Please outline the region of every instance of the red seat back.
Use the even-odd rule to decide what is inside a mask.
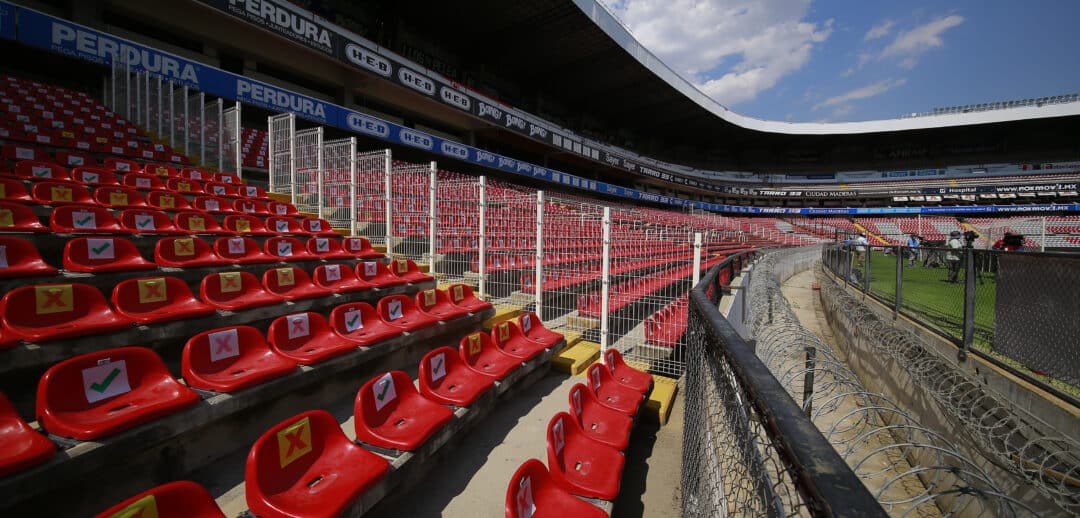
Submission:
[[[65,270],[81,272],[92,272],[119,263],[129,267],[137,265],[141,269],[144,265],[152,267],[142,256],[134,244],[125,238],[117,237],[102,237],[98,238],[84,237],[78,237],[67,241],[65,245],[63,261]]]
[[[241,197],[248,198],[266,199],[266,192],[263,188],[255,186],[246,185],[236,187],[236,194]],[[274,213],[268,209],[268,213]]]
[[[364,424],[373,425],[382,425],[398,406],[402,405],[411,398],[421,398],[408,374],[401,371],[391,371],[377,376],[367,382],[359,389],[354,404],[354,421],[358,428]]]
[[[265,292],[258,279],[252,273],[244,271],[237,272],[227,272],[213,273],[205,276],[200,285],[200,296],[205,301],[230,301],[252,292]]]
[[[51,214],[50,227],[54,232],[69,233],[126,233],[120,226],[110,211],[102,207],[90,206],[67,205],[56,207]]]
[[[479,358],[486,350],[495,347],[489,334],[481,332],[475,332],[464,336],[459,342],[459,355],[464,362],[469,365],[476,365]]]
[[[98,514],[95,518],[125,518],[154,516],[158,518],[226,518],[214,499],[204,487],[189,481],[177,481],[158,486],[139,493]]]
[[[318,285],[329,287],[333,287],[345,284],[350,284],[360,282],[353,269],[346,265],[338,264],[328,264],[315,267],[313,274],[313,281]]]
[[[22,238],[9,236],[0,236],[0,278],[20,276],[30,276],[53,275],[57,274],[57,269],[45,263],[37,249],[31,241]]]
[[[213,196],[196,196],[192,202],[192,207],[198,210],[215,213],[226,212],[232,212],[231,203],[225,198]]]
[[[238,199],[233,202],[233,210],[240,213],[265,215],[269,214],[266,205],[261,202],[261,201],[249,199]]]
[[[100,186],[95,189],[93,196],[95,201],[102,206],[113,208],[136,207],[146,207],[147,205],[143,196],[140,192],[130,188],[115,186]]]
[[[112,313],[102,293],[96,288],[87,284],[72,283],[68,284],[50,284],[23,286],[14,289],[5,294],[3,298],[4,309],[0,317],[6,327],[17,327],[28,325],[36,328],[62,325],[84,317],[96,310],[104,309]]]
[[[386,296],[380,299],[376,307],[378,313],[381,319],[388,323],[393,322],[401,318],[418,312],[419,311],[413,299],[406,295],[399,294]]]
[[[195,168],[184,168],[179,172],[179,177],[202,181],[207,181],[211,180],[211,175],[207,171]]]
[[[30,160],[31,161],[46,161],[50,160],[49,154],[46,150],[23,144],[5,144],[0,148],[0,152],[5,160],[12,161]]]
[[[178,229],[189,233],[198,234],[216,234],[225,232],[215,216],[200,212],[191,212],[187,211],[178,213],[175,217],[175,223]]]
[[[268,209],[270,213],[276,216],[294,216],[298,214],[297,209],[291,203],[275,201],[271,201],[268,205]]]
[[[346,237],[341,244],[341,248],[346,251],[355,255],[362,255],[373,252],[377,253],[367,239],[362,237]]]
[[[122,313],[144,313],[167,307],[181,300],[189,300],[195,297],[186,282],[176,277],[165,276],[123,280],[115,286],[112,293],[112,304]]]
[[[331,257],[332,256],[343,256],[345,252],[343,250],[340,242],[335,239],[327,237],[314,237],[308,239],[306,243],[306,248],[308,252],[314,255]]]
[[[425,311],[437,306],[449,306],[453,309],[458,309],[453,307],[446,292],[435,288],[423,290],[416,294],[415,299],[417,306],[421,309]]]
[[[358,277],[362,280],[378,285],[380,279],[386,279],[390,278],[397,279],[390,272],[388,268],[384,263],[377,261],[365,261],[357,263],[355,271]]]
[[[148,163],[143,166],[142,171],[145,173],[167,178],[177,177],[178,173],[175,167],[167,164],[152,163]]]
[[[128,173],[140,171],[141,168],[137,162],[130,160],[111,157],[105,159],[103,164],[107,168],[113,169]]]
[[[133,208],[120,211],[120,223],[123,228],[132,233],[172,233],[177,232],[176,226],[166,213],[157,210]]]
[[[32,180],[49,180],[70,181],[71,177],[69,171],[65,168],[51,162],[32,160],[23,160],[16,163],[14,172],[16,176]]]
[[[119,186],[119,182],[115,173],[109,169],[97,167],[86,167],[80,166],[73,169],[70,175],[74,181],[89,185],[106,185]]]
[[[182,263],[218,257],[206,241],[197,237],[166,237],[158,240],[155,246],[155,259],[160,258],[173,263]]]
[[[294,218],[284,217],[278,217],[277,216],[267,218],[265,224],[267,229],[278,234],[298,234],[302,233],[298,222]]]
[[[255,256],[263,256],[262,251],[257,242],[253,238],[240,236],[233,237],[222,237],[215,240],[213,248],[216,254],[224,258],[242,262],[245,258],[249,258]]]
[[[236,185],[240,185],[242,182],[239,176],[233,173],[218,172],[213,175],[213,180],[218,182],[232,184]]]
[[[173,192],[161,191],[152,191],[147,193],[146,200],[147,204],[152,207],[161,210],[175,211],[192,209],[186,197]]]
[[[285,260],[298,260],[311,258],[304,247],[303,243],[298,239],[290,237],[285,237],[275,236],[266,240],[264,244],[264,249],[267,254]]]
[[[62,165],[68,167],[77,167],[84,166],[93,167],[97,165],[97,160],[89,154],[66,151],[58,151],[56,155],[56,161]]]
[[[312,338],[326,333],[330,331],[329,323],[323,315],[313,312],[307,312],[295,314],[284,315],[272,321],[267,331],[267,338],[277,349],[292,350],[300,347]]]
[[[124,174],[121,184],[126,186],[141,190],[162,190],[166,187],[159,176],[143,173],[128,172]]]
[[[20,201],[25,202],[31,200],[30,196],[25,187],[22,181],[10,178],[0,178],[0,199],[10,201]]]
[[[194,376],[223,373],[245,357],[263,354],[270,349],[260,330],[250,326],[232,326],[205,331],[195,335],[188,340],[184,347],[182,355],[182,375],[191,385]]]
[[[243,234],[263,234],[267,232],[262,219],[253,216],[247,215],[232,214],[224,217],[223,226],[227,231]]]
[[[279,268],[273,268],[265,271],[262,278],[264,287],[270,292],[284,295],[292,291],[313,286],[311,278],[305,270],[295,267],[283,267]]]
[[[175,177],[171,178],[167,178],[165,185],[168,190],[186,194],[201,194],[205,192],[203,186],[199,181]]]
[[[326,219],[312,218],[306,218],[301,221],[301,230],[306,233],[322,234],[327,233],[332,233],[334,232],[330,223]]]
[[[43,204],[53,205],[70,204],[81,204],[92,205],[96,204],[89,191],[85,186],[79,184],[45,181],[35,183],[32,188],[31,195],[35,202]]]
[[[234,197],[237,195],[235,187],[229,184],[219,182],[209,181],[204,183],[204,192],[210,195],[220,197]]]

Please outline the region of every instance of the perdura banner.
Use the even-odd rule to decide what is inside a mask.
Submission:
[[[705,203],[646,192],[583,178],[486,151],[409,128],[317,99],[228,72],[30,9],[0,1],[0,12],[17,13],[16,37],[21,43],[107,66],[119,55],[126,55],[133,71],[145,71],[215,96],[261,107],[271,111],[292,112],[304,119],[377,138],[389,143],[414,147],[454,159],[497,170],[587,191],[660,204],[719,212],[758,214],[823,215],[843,214],[858,215],[936,213],[1000,213],[1058,211],[1080,211],[1080,204],[1050,204],[1009,206],[862,208],[793,208],[753,207]]]
[[[254,24],[298,43],[336,57],[340,55],[341,39],[340,35],[312,17],[309,13],[288,3],[271,0],[202,0],[208,5]]]

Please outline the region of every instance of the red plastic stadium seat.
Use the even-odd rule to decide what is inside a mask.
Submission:
[[[386,265],[378,261],[367,261],[356,264],[355,271],[357,277],[371,285],[378,288],[383,288],[398,285],[407,284],[406,280],[392,274]]]
[[[457,306],[469,312],[474,313],[494,307],[491,303],[481,300],[475,296],[471,287],[465,284],[453,284],[448,287],[447,293],[452,303]]]
[[[314,237],[307,240],[306,244],[306,248],[309,253],[321,259],[356,259],[355,255],[342,249],[341,242],[335,239],[327,237]]]
[[[346,265],[336,264],[329,264],[316,267],[313,273],[313,281],[315,285],[328,289],[335,293],[343,293],[366,290],[372,288],[372,286],[356,277],[355,272]]]
[[[158,240],[155,244],[155,263],[161,266],[166,266],[186,268],[193,268],[211,266],[223,266],[231,264],[230,260],[217,256],[207,242],[197,237],[166,237]]]
[[[369,304],[362,302],[356,302],[339,305],[333,309],[330,315],[330,322],[332,330],[337,334],[361,346],[371,346],[388,339],[402,334],[403,329],[388,324],[380,318],[378,312]]]
[[[244,185],[246,186],[236,186],[236,195],[245,198],[264,199],[267,197],[266,192],[263,188],[255,186]],[[272,213],[268,206],[267,213]]]
[[[43,149],[21,144],[5,144],[0,149],[3,159],[10,161],[20,161],[24,160],[35,161],[46,161],[50,160],[48,152]]]
[[[496,347],[488,334],[481,332],[476,332],[463,337],[459,344],[459,354],[466,365],[478,372],[492,377],[496,379],[502,379],[521,366],[521,360],[505,353]]]
[[[274,426],[256,440],[247,458],[245,470],[245,494],[248,507],[255,515],[266,518],[329,518],[339,516],[389,471],[388,461],[350,441],[331,414],[322,410],[313,410],[296,415]]]
[[[149,209],[136,209],[126,209],[120,212],[120,222],[122,227],[127,231],[134,234],[183,234],[184,232],[177,228],[174,223],[166,213],[157,210]]]
[[[528,339],[541,344],[548,348],[552,347],[565,337],[561,334],[550,330],[543,326],[541,321],[535,312],[528,312],[518,317],[518,324],[523,334]]]
[[[640,403],[644,398],[643,394],[632,388],[621,384],[613,378],[607,368],[598,363],[594,363],[587,371],[588,385],[600,403],[608,407],[632,416],[637,413]]]
[[[102,186],[96,188],[93,195],[94,200],[100,205],[109,208],[146,208],[147,204],[142,194],[133,189],[117,186]]]
[[[235,326],[202,332],[189,339],[183,348],[182,357],[182,376],[190,387],[221,392],[232,392],[256,385],[271,379],[287,375],[296,370],[296,362],[270,349],[263,336],[256,328],[248,326]]]
[[[174,219],[177,228],[190,234],[222,234],[226,233],[225,229],[221,226],[216,217],[212,215],[200,212],[186,212],[178,212]]]
[[[26,202],[32,201],[22,181],[10,178],[0,178],[0,199],[5,201]]]
[[[214,196],[196,196],[192,202],[192,207],[197,210],[212,213],[232,213],[231,204],[228,199]]]
[[[22,470],[50,459],[56,453],[56,446],[42,434],[30,427],[20,416],[12,404],[4,394],[0,393],[0,443],[4,444],[4,448],[0,449],[0,477]]]
[[[284,217],[274,216],[266,219],[265,224],[266,228],[271,231],[278,234],[303,234],[300,225],[296,219],[289,217]]]
[[[607,513],[595,506],[574,496],[553,481],[547,469],[542,462],[536,459],[529,459],[518,468],[510,480],[506,493],[505,510],[505,518],[608,518]]]
[[[143,166],[142,171],[147,174],[151,174],[162,177],[169,178],[177,177],[179,173],[177,172],[176,168],[171,165],[165,164],[156,164],[148,163]]]
[[[166,189],[177,193],[190,195],[203,194],[204,192],[202,184],[199,181],[180,178],[168,178],[165,183]]]
[[[504,321],[497,324],[492,328],[491,333],[492,339],[497,347],[507,354],[517,357],[525,361],[531,359],[544,352],[545,349],[543,345],[527,339],[521,332],[520,328],[512,321]]]
[[[9,236],[0,236],[0,278],[43,276],[57,275],[58,269],[44,262],[37,249],[31,241],[22,238]]]
[[[213,196],[231,198],[236,197],[236,190],[234,186],[228,184],[217,182],[206,182],[203,187],[206,193]]]
[[[264,250],[269,255],[283,261],[299,261],[316,260],[317,258],[308,253],[303,244],[299,239],[288,237],[282,237],[276,236],[268,239],[264,242]]]
[[[279,303],[285,300],[277,295],[266,291],[255,276],[248,272],[224,272],[207,275],[200,283],[200,298],[206,302],[221,309],[232,310],[246,309]]]
[[[31,191],[32,198],[35,203],[47,205],[62,205],[69,204],[96,205],[95,201],[86,187],[78,184],[47,181],[34,184]]]
[[[80,153],[65,151],[58,151],[56,155],[56,162],[66,167],[95,167],[97,163],[96,159],[89,155],[84,153]]]
[[[164,190],[165,186],[161,178],[155,175],[140,173],[125,173],[122,180],[122,185],[139,190]]]
[[[155,487],[133,496],[97,515],[96,518],[125,518],[146,517],[169,518],[226,518],[213,498],[205,488],[193,482],[187,481],[177,481]]]
[[[417,265],[414,261],[407,259],[397,259],[392,261],[389,267],[392,273],[398,277],[405,280],[410,283],[416,283],[420,282],[433,281],[435,278],[420,271]]]
[[[306,271],[300,268],[292,267],[282,267],[266,270],[262,277],[263,286],[270,292],[290,301],[332,295],[331,291],[315,285]]]
[[[43,428],[52,434],[83,440],[98,439],[179,411],[196,404],[200,399],[196,393],[171,377],[164,363],[152,350],[139,347],[125,347],[94,352],[74,357],[52,366],[40,379],[37,392],[36,414]]]
[[[119,182],[114,172],[108,169],[95,167],[76,167],[71,171],[71,176],[74,181],[88,185],[103,185],[118,186]]]
[[[483,393],[494,386],[495,378],[471,370],[461,359],[456,350],[450,347],[439,347],[426,354],[421,360],[418,373],[420,392],[423,396],[438,403],[462,407],[470,405]]]
[[[348,237],[343,240],[341,246],[343,250],[358,259],[378,259],[384,257],[384,254],[374,249],[368,240],[362,237]]]
[[[125,234],[129,232],[120,226],[111,212],[107,209],[97,206],[86,206],[67,205],[57,207],[51,212],[50,227],[55,233],[104,233]]]
[[[294,216],[298,215],[298,211],[293,204],[284,202],[272,201],[268,205],[268,209],[270,213],[276,216]]]
[[[592,391],[588,390],[584,384],[579,383],[570,388],[569,399],[571,411],[582,430],[588,437],[622,451],[627,447],[634,420],[628,415],[603,405],[598,401]]]
[[[423,290],[417,293],[415,299],[417,305],[421,311],[439,320],[443,321],[468,315],[468,311],[452,304],[448,296],[444,291],[433,288],[427,290]]]
[[[357,393],[354,408],[354,422],[357,441],[377,447],[407,451],[416,450],[430,437],[454,417],[452,410],[420,395],[408,375],[400,371],[392,371],[367,381]]]
[[[413,300],[406,295],[388,295],[380,299],[376,307],[380,317],[390,325],[399,327],[407,331],[415,331],[419,329],[437,324],[437,319],[420,311]]]
[[[163,191],[152,191],[146,194],[146,202],[149,206],[159,210],[174,211],[178,211],[191,210],[192,208],[186,197],[175,193]]]
[[[76,284],[53,284],[22,286],[9,291],[0,301],[0,319],[4,328],[17,338],[33,342],[52,340],[74,336],[96,334],[130,327],[133,321],[116,313],[110,308],[101,292],[92,285]]]
[[[185,281],[175,277],[150,277],[122,281],[113,288],[111,300],[118,313],[141,324],[145,324],[178,320],[213,314],[216,310],[211,306],[196,299]]]
[[[98,238],[82,237],[77,237],[66,242],[63,257],[63,266],[65,270],[75,272],[107,272],[156,269],[156,265],[144,259],[132,242],[126,239],[117,237],[102,237]]]
[[[236,185],[243,184],[239,176],[235,174],[231,173],[218,172],[213,175],[212,179],[218,182]]]
[[[104,160],[103,165],[107,168],[113,169],[127,173],[130,172],[137,172],[141,170],[140,165],[135,161],[111,157]]]
[[[211,175],[206,171],[195,168],[184,168],[179,172],[179,177],[194,180],[203,181],[207,181],[211,180]]]
[[[222,225],[227,232],[250,235],[273,235],[275,232],[268,231],[265,227],[262,219],[249,215],[239,215],[233,214],[224,217]]]
[[[266,205],[261,202],[262,201],[247,199],[238,199],[233,201],[233,210],[239,213],[248,214],[255,214],[263,216],[269,215]]]
[[[274,320],[270,325],[267,332],[267,339],[272,349],[298,363],[308,365],[320,362],[357,349],[357,344],[333,333],[325,317],[318,313],[308,312],[281,316]]]
[[[277,262],[277,259],[264,253],[262,249],[254,239],[249,237],[236,236],[234,237],[220,237],[214,243],[213,248],[216,254],[237,264],[247,264]]]
[[[34,181],[71,181],[72,179],[68,170],[61,166],[50,162],[31,160],[24,160],[16,163],[14,171],[14,176]]]
[[[625,459],[622,452],[589,438],[582,432],[575,419],[565,412],[559,412],[550,420],[547,431],[547,456],[552,478],[570,492],[581,496],[613,501],[618,494]]]
[[[300,223],[302,232],[309,234],[320,235],[337,235],[328,221],[324,219],[312,218],[305,218]]]
[[[604,365],[609,371],[613,379],[620,383],[633,389],[643,394],[647,394],[651,390],[653,383],[652,376],[647,373],[631,367],[625,363],[619,351],[613,348],[608,348],[604,354]]]
[[[20,203],[4,201],[0,201],[0,231],[5,232],[29,232],[42,233],[49,232],[49,229],[43,226],[38,217],[31,208]]]

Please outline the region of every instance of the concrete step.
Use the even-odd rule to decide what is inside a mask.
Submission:
[[[522,312],[522,308],[511,304],[509,305],[503,305],[495,307],[495,315],[483,322],[483,329],[486,331],[490,331],[493,327],[499,323],[510,320],[519,316]]]
[[[574,345],[565,348],[553,356],[551,364],[552,369],[575,376],[579,376],[583,374],[587,368],[595,362],[599,358],[600,352],[600,345],[594,342],[580,341]]]
[[[678,380],[658,375],[653,375],[654,384],[653,389],[649,397],[645,402],[643,413],[656,421],[662,426],[667,424],[675,398],[678,392]]]

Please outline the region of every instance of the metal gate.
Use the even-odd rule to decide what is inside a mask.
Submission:
[[[392,161],[391,151],[388,149],[361,154],[357,156],[356,164],[357,172],[357,231],[367,237],[372,244],[387,244],[388,217],[387,202],[388,196],[386,188],[389,179]]]
[[[388,234],[393,247],[388,248],[388,253],[395,257],[404,257],[418,262],[426,262],[433,267],[435,263],[432,242],[435,234],[434,227],[434,208],[433,202],[436,180],[436,165],[434,161],[427,165],[400,162],[393,165],[391,171],[391,228]]]
[[[237,102],[234,106],[224,110],[222,115],[223,121],[223,128],[221,134],[221,159],[219,167],[221,171],[234,173],[242,178],[242,151],[241,136],[242,132],[241,119],[241,103]]]
[[[296,132],[294,137],[293,158],[293,191],[292,202],[300,212],[318,214],[321,206],[320,200],[323,165],[323,127],[317,127]]]
[[[223,170],[223,158],[221,150],[223,123],[223,100],[219,98],[204,105],[203,110],[203,142],[202,165],[219,171]]]
[[[268,117],[268,124],[269,190],[274,193],[294,195],[294,185],[292,171],[292,161],[295,133],[295,114],[287,113]]]
[[[184,148],[187,156],[201,165],[205,163],[204,147],[205,143],[204,136],[204,121],[202,112],[205,102],[205,95],[201,92],[187,96],[183,122],[185,143]]]
[[[329,221],[333,228],[349,229],[350,235],[356,234],[356,208],[357,204],[356,181],[356,139],[354,137],[343,139],[323,142],[323,162],[322,193],[320,203],[319,216]]]

